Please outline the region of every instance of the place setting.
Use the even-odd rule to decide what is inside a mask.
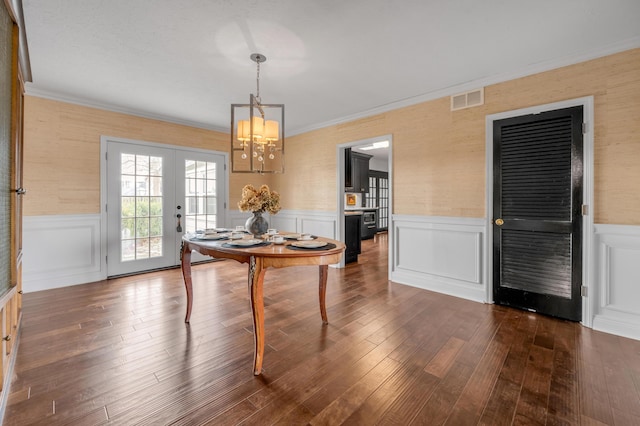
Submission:
[[[252,238],[253,239],[238,239],[223,243],[221,247],[230,248],[251,248],[267,246],[271,244],[271,242],[265,240]]]
[[[222,247],[229,248],[251,248],[267,246],[274,242],[271,236],[276,234],[276,229],[268,229],[268,232],[261,238],[254,238],[256,237],[246,239],[244,238],[247,234],[247,233],[244,227],[238,226],[235,231],[231,232],[230,241],[223,244],[222,243]]]
[[[314,240],[318,237],[317,236],[306,233],[288,233],[290,234],[286,234],[282,235],[285,240],[289,240],[306,241]]]
[[[213,241],[228,240],[231,236],[231,230],[224,228],[216,228],[214,229],[196,230],[195,235],[191,239],[195,240],[206,241]]]
[[[316,236],[313,236],[309,234],[297,234],[300,236],[296,238],[289,238],[295,240],[286,245],[286,248],[293,250],[302,250],[306,251],[311,250],[328,250],[336,247],[336,245],[325,241],[319,241]]]
[[[265,235],[266,240],[276,245],[285,245],[286,248],[293,250],[326,250],[337,247],[333,244],[331,244],[324,241],[318,241],[317,236],[306,233],[295,233],[279,234],[276,229],[268,229]]]

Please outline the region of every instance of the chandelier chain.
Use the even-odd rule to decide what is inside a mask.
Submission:
[[[257,65],[257,76],[256,81],[257,91],[256,98],[259,104],[260,102],[261,104],[260,93],[260,60],[258,60],[256,61]]]

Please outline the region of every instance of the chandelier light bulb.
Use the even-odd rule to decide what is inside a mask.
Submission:
[[[273,160],[275,157],[275,156],[272,152],[269,156],[269,159]]]

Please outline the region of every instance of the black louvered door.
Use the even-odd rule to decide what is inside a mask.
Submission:
[[[538,114],[516,117],[494,122],[493,274],[494,278],[493,291],[495,303],[521,308],[575,321],[581,320],[582,245],[581,241],[582,217],[583,143],[582,139],[583,107],[575,107]]]

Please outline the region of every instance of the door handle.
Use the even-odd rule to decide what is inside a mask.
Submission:
[[[499,226],[502,226],[504,224],[504,220],[501,218],[497,218],[499,219],[496,219],[494,223]]]
[[[177,224],[176,231],[178,232],[182,232],[181,219],[182,215],[180,214],[178,214],[176,215],[177,219]]]
[[[27,191],[23,188],[21,187],[17,189],[14,191],[18,194],[16,195],[25,195]]]

